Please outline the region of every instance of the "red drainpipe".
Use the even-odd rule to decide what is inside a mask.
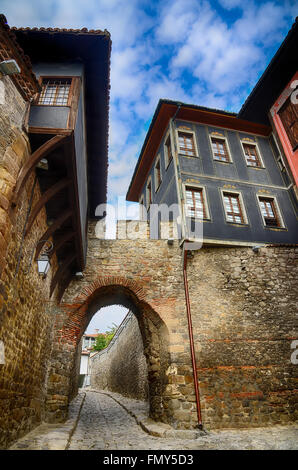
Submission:
[[[202,424],[200,397],[197,372],[194,345],[192,324],[189,294],[187,276],[187,256],[188,250],[185,249],[184,252],[183,273],[184,281],[185,294],[188,325],[190,345],[191,356],[193,372],[194,385],[195,389],[196,403],[197,412],[198,424],[199,429],[202,429],[203,425]]]

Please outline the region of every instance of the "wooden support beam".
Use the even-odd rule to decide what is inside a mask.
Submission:
[[[29,160],[25,163],[20,172],[18,177],[13,199],[11,205],[16,206],[19,200],[20,196],[31,173],[42,158],[44,158],[57,147],[65,143],[68,136],[66,135],[56,135],[53,137],[38,148],[31,156]]]
[[[48,254],[49,258],[50,260],[54,254],[66,243],[72,239],[75,235],[75,232],[73,231],[68,231],[58,239],[53,248],[51,252]],[[35,259],[36,261],[36,258]]]
[[[62,299],[64,293],[66,289],[70,283],[73,277],[74,276],[70,273],[68,273],[60,283],[59,288],[57,295],[57,302],[60,303]]]
[[[46,231],[40,239],[37,245],[35,257],[35,259],[37,259],[42,249],[44,244],[53,234],[67,219],[71,217],[73,213],[71,209],[68,209],[62,213],[59,218],[57,218],[54,222]]]
[[[63,189],[69,185],[70,185],[71,181],[69,178],[63,178],[63,179],[59,181],[48,189],[48,190],[43,193],[41,197],[32,210],[27,225],[25,233],[25,237],[28,234],[36,218],[40,211],[45,205],[46,203]]]
[[[50,290],[50,296],[51,296],[58,282],[62,279],[63,275],[68,267],[76,258],[76,253],[70,253],[65,260],[62,261],[62,263],[57,270],[52,280]]]

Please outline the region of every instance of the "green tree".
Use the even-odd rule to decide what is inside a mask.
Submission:
[[[93,346],[93,350],[96,351],[100,351],[107,347],[110,342],[114,336],[116,331],[118,327],[119,326],[114,323],[113,322],[113,326],[108,327],[108,330],[104,333],[99,334],[96,339],[95,345]]]

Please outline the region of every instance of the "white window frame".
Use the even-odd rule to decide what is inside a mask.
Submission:
[[[211,220],[209,207],[206,190],[205,186],[195,183],[183,183],[183,193],[184,199],[185,217],[190,217],[192,216],[187,216],[187,212],[186,193],[187,189],[197,189],[202,190],[204,208],[205,208],[206,217],[202,219],[195,217],[193,218],[204,221],[208,220],[210,221]]]
[[[179,154],[185,157],[192,158],[198,158],[199,156],[197,144],[196,139],[196,135],[194,131],[192,130],[185,129],[181,128],[176,128],[175,131],[176,135],[176,139],[178,152]],[[192,135],[194,144],[195,155],[187,155],[183,153],[180,151],[179,138],[179,132],[183,133],[184,134],[188,134]]]
[[[251,140],[240,139],[241,146],[242,150],[246,165],[248,168],[259,169],[264,169],[265,167],[261,153],[257,142],[256,141],[252,142]],[[255,146],[257,151],[257,154],[259,158],[261,166],[257,166],[249,165],[246,158],[244,148],[244,144]]]
[[[226,137],[227,136],[221,136],[217,135],[210,133],[212,134],[209,134],[210,145],[213,158],[214,161],[220,163],[228,164],[233,162],[232,156],[229,145],[228,140]],[[212,138],[219,140],[223,140],[225,143],[227,149],[229,160],[227,161],[222,161],[215,158],[213,151],[212,142]]]
[[[263,224],[265,228],[274,229],[285,229],[286,227],[282,216],[276,196],[264,194],[257,194],[256,196],[257,198],[258,206],[263,223]],[[278,217],[279,225],[275,227],[276,226],[270,226],[265,223],[265,219],[262,213],[261,207],[260,204],[260,198],[269,199],[273,200]]]
[[[156,193],[159,189],[162,183],[162,175],[161,166],[161,162],[160,153],[156,158],[154,166],[154,183],[155,191]],[[159,164],[160,181],[158,185],[157,183],[157,167],[156,169],[158,162]]]
[[[234,224],[238,225],[243,226],[249,225],[247,214],[242,194],[240,191],[228,188],[228,189],[224,188],[220,188],[221,193],[221,197],[224,210],[225,218],[226,223],[230,224]],[[224,193],[227,193],[233,195],[237,195],[239,199],[239,202],[241,209],[244,221],[243,222],[239,222],[229,221],[226,207],[224,199]]]
[[[171,160],[169,162],[167,148],[166,143],[169,138],[170,140],[170,144],[172,156],[172,161],[174,157],[173,147],[173,143],[172,142],[170,130],[168,130],[165,137],[164,142],[164,154],[165,168],[167,169],[169,165]]]

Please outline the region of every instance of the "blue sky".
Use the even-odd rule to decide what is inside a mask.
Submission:
[[[5,14],[10,26],[25,27],[64,27],[69,28],[108,29],[112,37],[109,158],[108,201],[114,203],[118,196],[125,196],[147,130],[159,99],[165,98],[237,112],[278,48],[298,14],[297,2],[293,0],[278,1],[234,0],[73,0],[0,0],[0,11]],[[107,326],[117,319],[114,315],[116,308]],[[119,323],[123,315],[123,311],[119,316]]]
[[[234,0],[160,0],[0,0],[0,9],[6,16],[10,26],[86,28],[107,29],[112,35],[110,130],[108,200],[114,203],[118,195],[125,196],[142,144],[159,98],[165,98],[237,112],[245,99],[286,35],[298,13],[297,3],[293,0],[278,1]]]

